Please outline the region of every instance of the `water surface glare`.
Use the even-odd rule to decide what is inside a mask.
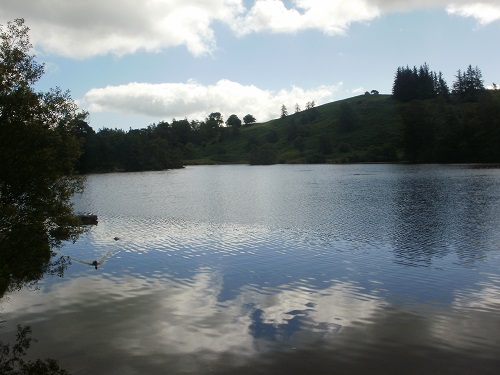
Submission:
[[[30,324],[38,340],[30,356],[57,358],[62,366],[73,374],[349,374],[382,373],[497,374],[500,368],[500,169],[474,166],[362,165],[280,165],[261,167],[239,166],[195,166],[173,171],[138,173],[119,173],[88,176],[85,193],[74,198],[76,211],[97,214],[100,222],[74,244],[67,242],[59,252],[73,258],[64,278],[46,276],[37,290],[27,289],[10,294],[0,302],[1,320],[7,320],[2,331],[13,335],[17,323]],[[102,264],[97,270],[87,264],[98,259]]]

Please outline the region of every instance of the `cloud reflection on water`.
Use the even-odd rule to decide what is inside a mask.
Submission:
[[[221,301],[220,295],[224,287],[221,271],[201,267],[192,278],[184,283],[173,282],[168,276],[152,277],[123,276],[117,277],[108,275],[79,277],[44,286],[34,296],[32,291],[23,291],[3,304],[2,315],[13,324],[17,321],[29,322],[36,332],[52,343],[52,354],[56,349],[59,358],[68,358],[74,366],[76,354],[86,350],[85,356],[98,362],[100,357],[105,356],[119,362],[126,358],[148,358],[147,363],[155,359],[163,364],[192,356],[191,364],[179,363],[179,371],[198,371],[208,363],[216,364],[231,359],[226,365],[241,366],[272,349],[289,350],[305,350],[315,342],[322,342],[326,345],[361,346],[380,340],[379,336],[406,345],[422,344],[466,347],[476,349],[486,341],[494,347],[498,325],[492,315],[482,314],[480,308],[499,308],[498,290],[491,291],[486,287],[476,295],[466,292],[454,302],[457,309],[468,308],[465,315],[437,306],[432,316],[423,317],[395,306],[351,283],[335,282],[327,288],[319,290],[309,286],[305,282],[257,289],[251,285],[245,285],[233,299]],[[402,342],[399,329],[409,331]],[[275,335],[262,335],[264,329],[273,331]],[[467,338],[483,337],[483,343]],[[392,324],[381,323],[392,318]],[[377,326],[387,327],[382,333]],[[42,349],[40,355],[47,355]],[[364,332],[360,339],[360,329]]]

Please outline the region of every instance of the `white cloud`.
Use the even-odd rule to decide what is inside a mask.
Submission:
[[[498,322],[497,313],[500,306],[500,285],[493,280],[488,280],[477,285],[481,288],[477,290],[457,290],[455,293],[455,298],[452,304],[453,308],[451,311],[460,312],[459,314],[449,314],[449,312],[441,314],[437,314],[431,327],[431,332],[437,339],[445,341],[449,345],[465,348],[473,348],[481,341],[481,347],[495,347],[498,342],[497,331],[498,333]]]
[[[171,0],[167,1],[153,0],[75,0],[71,1],[49,0],[40,1],[24,0],[3,0],[0,6],[0,22],[4,23],[18,17],[24,17],[32,30],[32,40],[36,46],[46,53],[61,55],[73,58],[86,58],[97,55],[108,54],[124,55],[141,50],[156,51],[175,46],[185,46],[194,55],[210,54],[216,47],[216,36],[212,24],[219,22],[230,26],[235,33],[241,35],[258,32],[292,33],[310,29],[319,30],[329,35],[344,34],[352,23],[369,21],[387,13],[404,12],[427,8],[446,9],[448,13],[477,19],[480,24],[486,24],[500,19],[500,0],[485,0],[474,2],[463,0],[410,0],[406,1],[392,0],[293,0],[285,2],[278,0],[258,0],[245,3],[241,0]]]
[[[186,117],[190,120],[202,120],[212,112],[220,112],[226,118],[231,114],[243,116],[249,113],[256,117],[259,122],[279,117],[281,105],[285,104],[291,110],[297,102],[302,106],[306,103],[314,100],[317,105],[332,101],[342,84],[328,86],[324,85],[308,90],[293,86],[288,90],[281,90],[277,92],[261,89],[253,85],[243,85],[239,83],[223,79],[212,85],[203,85],[192,80],[185,83],[165,83],[161,84],[137,83],[93,89],[86,93],[82,105],[92,112],[117,112],[144,115],[167,120]]]
[[[341,1],[337,0],[326,1],[316,0],[297,0],[293,1],[294,7],[288,9],[283,2],[278,0],[257,0],[249,12],[240,18],[239,27],[236,31],[241,34],[256,32],[267,30],[274,32],[294,32],[309,29],[319,29],[330,35],[343,34],[351,22],[368,21],[379,16],[380,12],[377,7],[364,0]]]
[[[481,25],[485,25],[495,21],[500,20],[500,1],[493,1],[489,2],[485,2],[470,4],[462,4],[464,5],[455,4],[449,5],[447,8],[448,13],[457,15],[465,17],[472,17],[478,20]]]
[[[356,88],[352,90],[351,89],[352,94],[359,95],[363,94],[367,91],[362,87],[358,87],[360,88]]]
[[[215,39],[213,30],[210,26],[215,21],[229,22],[232,17],[243,10],[241,0],[172,0],[168,1],[152,0],[77,0],[71,1],[49,0],[42,1],[22,0],[4,0],[0,6],[0,21],[4,22],[22,16],[32,30],[31,37],[34,44],[46,52],[76,58],[85,58],[97,55],[110,53],[118,55],[133,53],[139,50],[155,51],[174,46],[185,45],[193,55],[207,54],[215,48]]]

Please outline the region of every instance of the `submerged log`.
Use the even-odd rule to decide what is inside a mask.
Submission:
[[[98,224],[98,220],[97,215],[91,215],[85,214],[87,215],[78,215],[78,217],[82,225],[96,225]]]

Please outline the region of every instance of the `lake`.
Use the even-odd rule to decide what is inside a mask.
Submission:
[[[8,294],[0,302],[0,312],[6,337],[15,333],[16,323],[29,324],[39,341],[29,351],[33,358],[55,357],[63,368],[74,374],[403,374],[497,374],[500,368],[500,169],[469,165],[294,165],[238,166],[193,166],[173,171],[89,175],[84,193],[74,198],[76,212],[97,214],[100,221],[74,243],[65,243],[58,253],[72,258],[63,278],[48,275],[35,287]],[[90,264],[96,259],[100,264],[97,269]]]

